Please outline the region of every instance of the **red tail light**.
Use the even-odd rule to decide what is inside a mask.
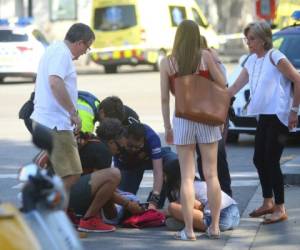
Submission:
[[[32,51],[32,48],[30,47],[20,46],[15,47],[21,52],[24,53],[25,52]]]

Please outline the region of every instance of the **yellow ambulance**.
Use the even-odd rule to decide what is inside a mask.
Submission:
[[[119,65],[135,65],[144,64],[153,65],[154,69],[158,69],[159,63],[164,56],[170,52],[177,27],[182,20],[187,19],[191,19],[195,21],[199,24],[201,34],[205,35],[208,41],[209,46],[219,48],[218,38],[216,34],[205,18],[195,0],[93,0],[92,7],[92,21],[91,25],[96,35],[96,39],[93,45],[93,49],[91,55],[91,59],[98,64],[103,65],[106,73],[116,73]]]

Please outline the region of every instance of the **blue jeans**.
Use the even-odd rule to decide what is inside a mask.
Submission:
[[[121,181],[119,187],[120,190],[136,194],[139,188],[141,182],[143,178],[144,171],[147,170],[151,170],[153,169],[152,160],[148,160],[150,161],[145,161],[145,162],[138,166],[128,166],[120,168],[121,176]],[[163,165],[163,169],[175,168],[179,168],[179,163],[178,159],[177,154],[172,151],[170,147],[162,147],[161,149]],[[158,205],[159,208],[163,207],[165,199],[165,191],[164,187],[160,194],[161,198]]]
[[[240,220],[240,216],[238,208],[236,204],[233,204],[221,210],[220,214],[220,218],[219,225],[221,231],[224,231],[233,229],[238,226]],[[211,223],[211,214],[207,215],[205,213],[204,218],[204,223],[208,228]]]

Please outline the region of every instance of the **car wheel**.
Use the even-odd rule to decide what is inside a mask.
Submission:
[[[4,77],[0,77],[0,83],[3,82],[4,82]]]
[[[239,138],[239,134],[238,133],[230,132],[229,130],[226,141],[228,143],[237,143]]]
[[[117,66],[113,65],[105,65],[104,68],[105,73],[108,74],[117,73]]]

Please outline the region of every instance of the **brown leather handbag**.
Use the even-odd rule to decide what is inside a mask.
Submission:
[[[180,117],[190,120],[210,125],[216,126],[224,124],[226,120],[230,102],[230,97],[228,91],[226,87],[222,88],[213,81],[201,76],[197,75],[188,75],[184,76],[180,76],[175,78],[175,116]]]

